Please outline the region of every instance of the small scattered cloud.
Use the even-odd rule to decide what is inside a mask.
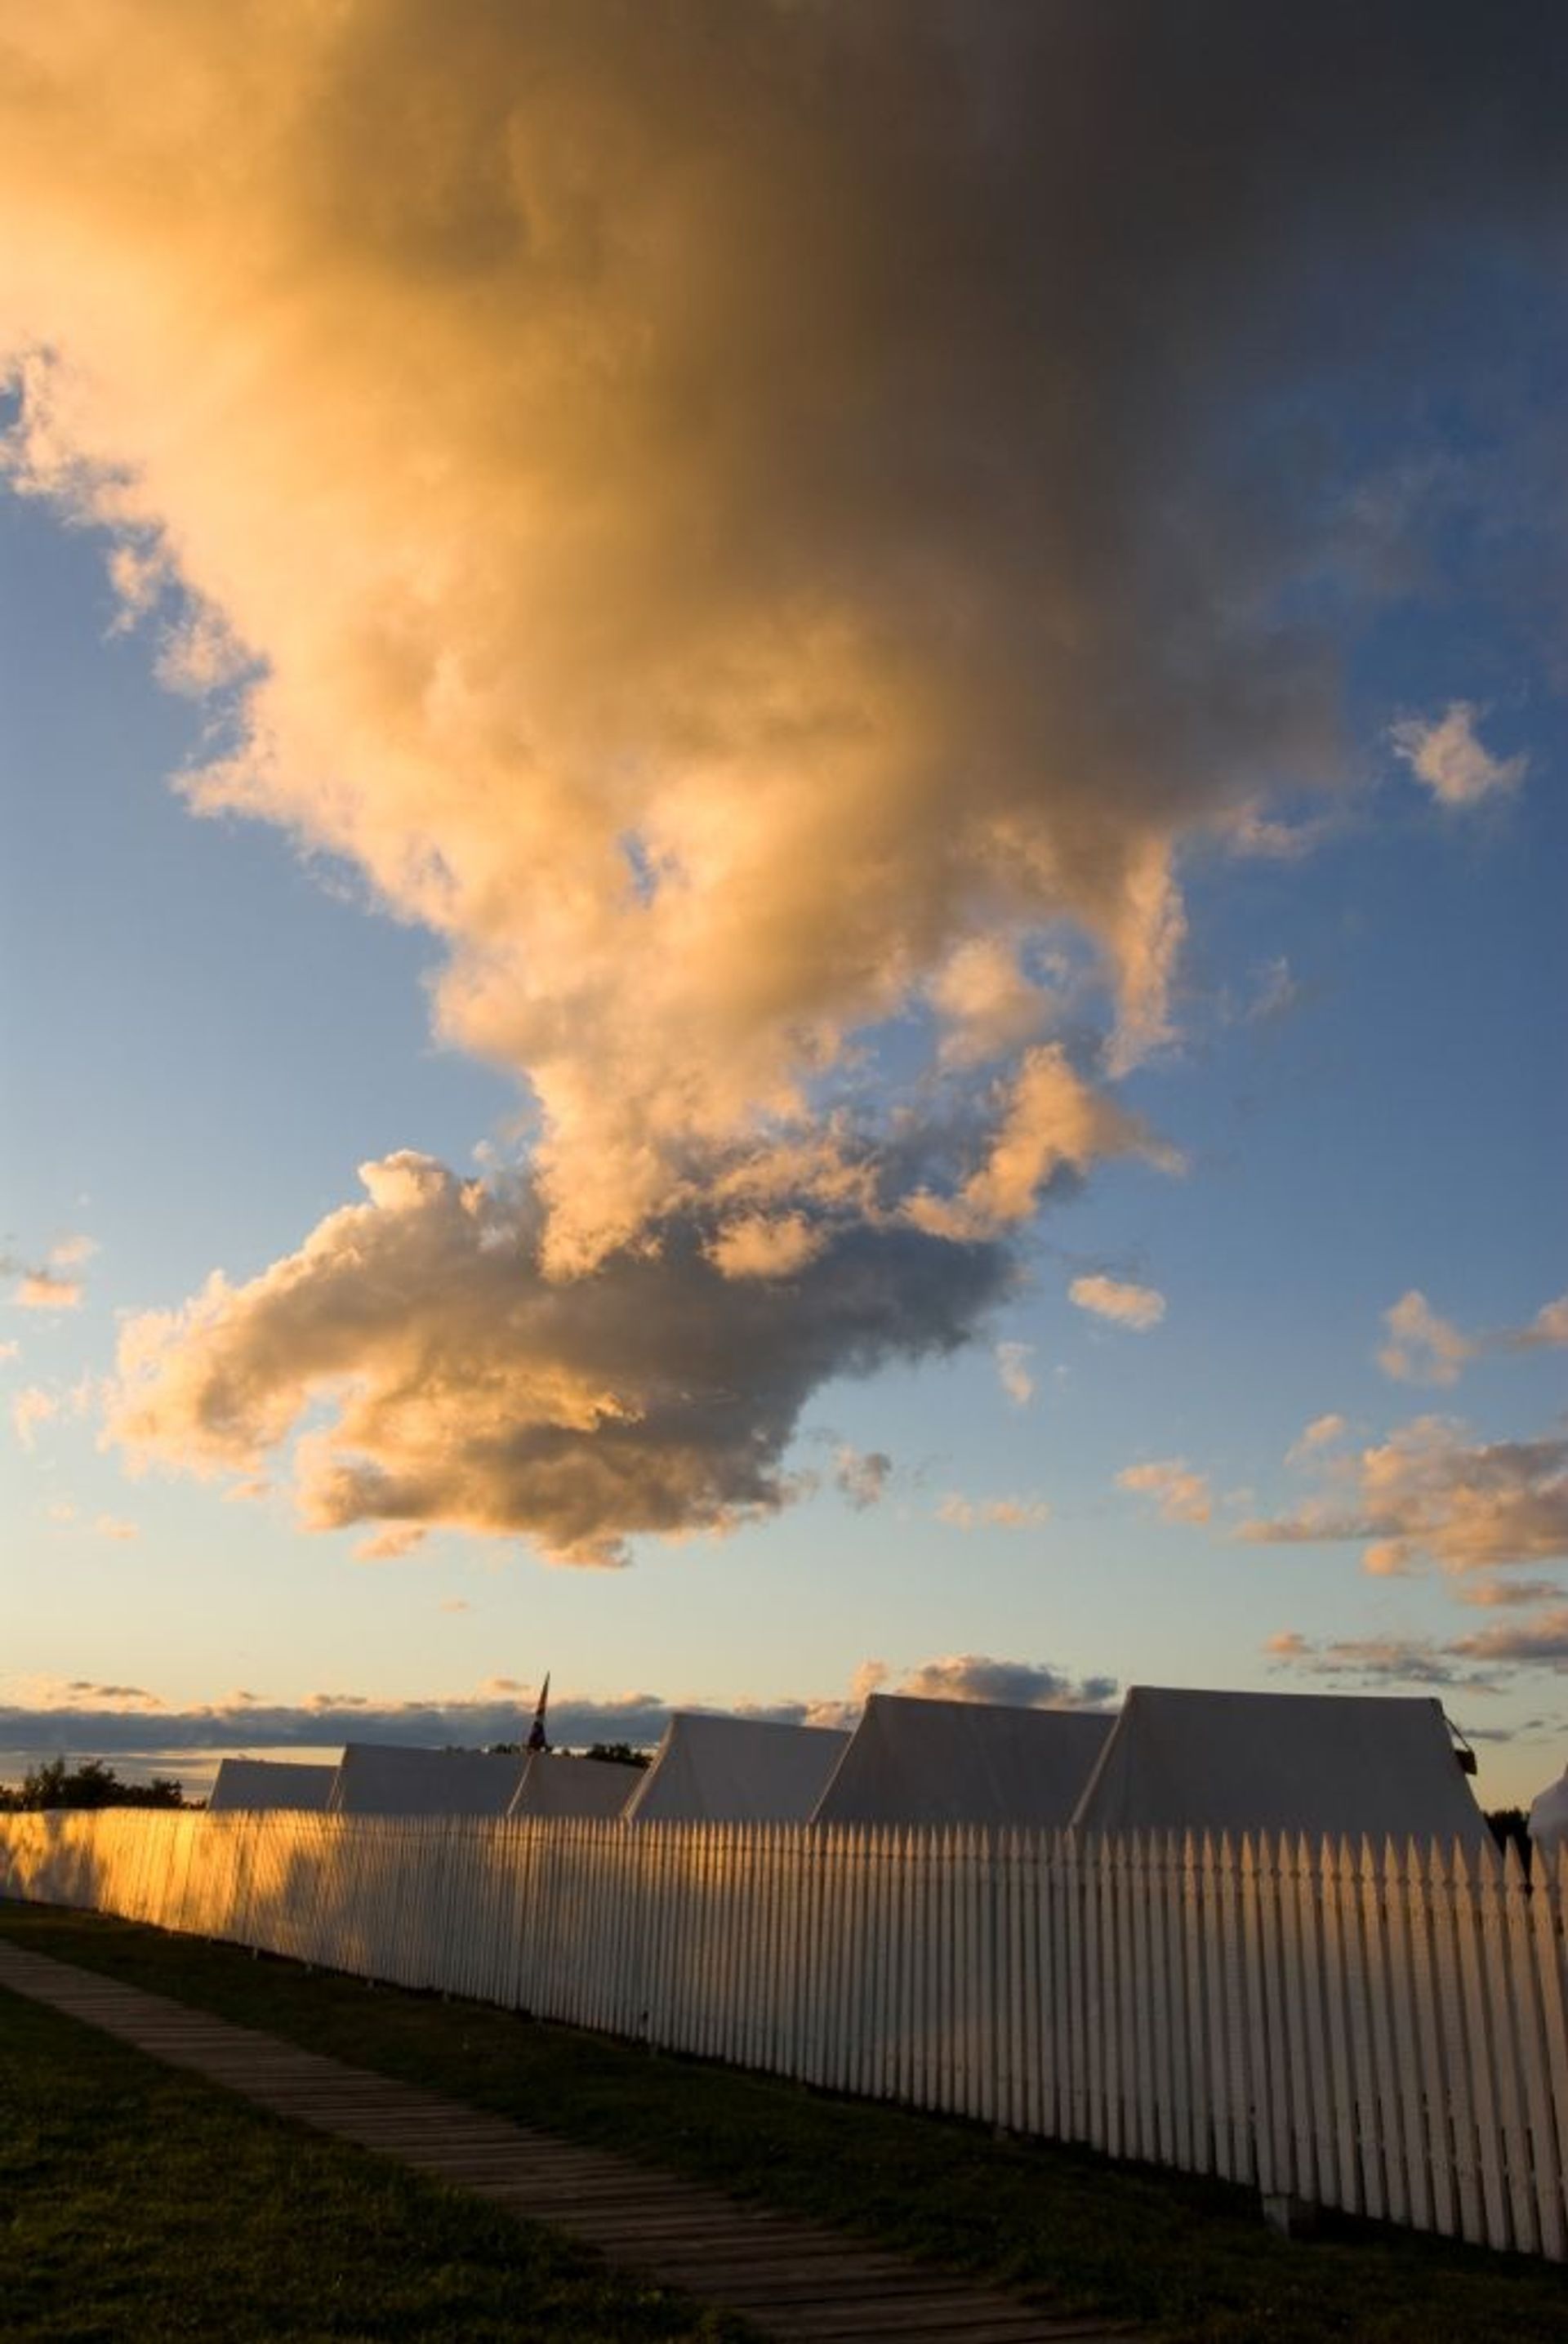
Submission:
[[[1421,1291],[1411,1288],[1383,1314],[1389,1339],[1378,1354],[1378,1363],[1391,1379],[1441,1386],[1452,1385],[1474,1353],[1474,1343],[1431,1308]]]
[[[95,1520],[93,1526],[95,1534],[108,1541],[123,1542],[136,1541],[139,1536],[139,1527],[133,1521],[101,1512]]]
[[[1515,1609],[1551,1603],[1562,1599],[1565,1591],[1556,1581],[1532,1579],[1504,1579],[1462,1582],[1453,1590],[1458,1601],[1468,1606],[1485,1609]]]
[[[1016,1080],[1005,1095],[1002,1115],[985,1161],[952,1197],[922,1190],[909,1199],[905,1209],[912,1224],[928,1234],[960,1242],[985,1241],[1031,1217],[1043,1195],[1058,1180],[1080,1181],[1096,1162],[1132,1155],[1170,1172],[1182,1167],[1179,1153],[1157,1138],[1144,1121],[1085,1079],[1072,1066],[1062,1045],[1050,1043],[1027,1052]]]
[[[1050,1519],[1051,1510],[1047,1502],[1037,1497],[1008,1497],[972,1500],[957,1492],[949,1492],[941,1499],[936,1510],[936,1519],[949,1526],[967,1531],[978,1529],[1026,1530],[1040,1527]]]
[[[1437,1386],[1452,1386],[1467,1365],[1481,1358],[1525,1354],[1540,1349],[1568,1346],[1568,1293],[1547,1302],[1528,1323],[1466,1333],[1432,1309],[1422,1291],[1411,1288],[1383,1314],[1389,1339],[1378,1354],[1379,1366],[1394,1380]]]
[[[36,1311],[76,1309],[82,1303],[84,1289],[80,1281],[46,1267],[23,1272],[17,1288],[12,1298],[15,1307]]]
[[[929,1660],[902,1672],[892,1690],[913,1697],[1035,1708],[1098,1708],[1108,1702],[1118,1689],[1117,1679],[1103,1674],[1078,1679],[1049,1663],[1006,1661],[981,1654],[961,1653]]]
[[[1214,1506],[1207,1476],[1191,1469],[1184,1460],[1179,1458],[1139,1463],[1122,1470],[1116,1477],[1118,1486],[1155,1500],[1161,1520],[1173,1524],[1202,1525],[1210,1521]]]
[[[857,1511],[872,1508],[884,1498],[894,1462],[886,1453],[877,1450],[864,1452],[844,1444],[835,1453],[832,1470],[834,1481],[851,1507]]]
[[[73,1705],[86,1703],[114,1703],[157,1712],[164,1710],[166,1705],[161,1697],[148,1690],[132,1685],[102,1682],[79,1679],[66,1682],[64,1687],[65,1697]]]
[[[1568,1670],[1568,1604],[1515,1623],[1499,1624],[1454,1641],[1453,1652],[1489,1663],[1499,1662],[1549,1667],[1554,1670]]]
[[[1331,826],[1328,818],[1309,818],[1293,822],[1268,815],[1254,803],[1242,807],[1228,823],[1223,833],[1228,849],[1239,858],[1287,863],[1300,860],[1316,848]]]
[[[1086,1275],[1073,1278],[1068,1288],[1069,1300],[1080,1309],[1118,1326],[1139,1332],[1148,1331],[1163,1320],[1167,1308],[1164,1295],[1150,1287],[1099,1275]]]
[[[33,1311],[68,1310],[79,1308],[85,1292],[81,1279],[73,1274],[99,1249],[96,1241],[84,1234],[71,1234],[53,1246],[43,1262],[30,1262],[9,1255],[0,1258],[0,1275],[15,1278],[19,1281],[12,1297],[13,1306]]]
[[[1301,1005],[1306,990],[1294,975],[1285,955],[1280,955],[1264,965],[1257,974],[1256,989],[1242,1013],[1245,1022],[1251,1024],[1271,1024],[1285,1018]]]
[[[0,1342],[0,1364],[6,1364],[14,1361],[19,1358],[21,1349],[20,1343],[13,1339]]]
[[[1345,1438],[1349,1430],[1348,1421],[1340,1413],[1330,1412],[1317,1418],[1306,1426],[1286,1454],[1286,1463],[1296,1465],[1316,1457]]]
[[[440,1601],[439,1608],[443,1613],[455,1614],[468,1613],[473,1608],[468,1599],[457,1598],[447,1598]]]
[[[15,1395],[11,1403],[12,1421],[17,1436],[25,1448],[35,1448],[39,1427],[58,1417],[61,1405],[56,1396],[41,1387],[30,1385]]]
[[[56,1268],[80,1266],[91,1258],[100,1250],[97,1241],[86,1234],[76,1233],[66,1237],[51,1248],[49,1256],[50,1266]]]
[[[1528,771],[1529,758],[1522,753],[1507,759],[1497,759],[1480,741],[1475,727],[1483,712],[1471,702],[1452,702],[1441,717],[1431,721],[1413,718],[1400,721],[1390,728],[1389,738],[1394,752],[1442,805],[1465,808],[1517,787]]]
[[[358,1561],[370,1563],[399,1560],[414,1551],[428,1536],[427,1528],[419,1524],[394,1524],[357,1541],[351,1550],[353,1559]]]
[[[1501,1691],[1502,1682],[1494,1670],[1477,1668],[1464,1659],[1464,1647],[1420,1638],[1309,1639],[1296,1631],[1282,1631],[1267,1639],[1262,1650],[1274,1666],[1345,1684],[1409,1684],[1432,1688],[1461,1688],[1481,1693]]]
[[[1035,1395],[1036,1384],[1028,1364],[1033,1355],[1033,1346],[1015,1340],[999,1342],[995,1348],[994,1355],[998,1377],[1005,1393],[1016,1408],[1027,1408]]]
[[[1453,1574],[1568,1558],[1568,1440],[1559,1436],[1522,1441],[1472,1442],[1462,1426],[1450,1420],[1426,1416],[1399,1429],[1384,1441],[1335,1462],[1332,1489],[1283,1515],[1242,1521],[1234,1534],[1246,1543],[1276,1544],[1363,1541],[1363,1567],[1375,1576],[1397,1576],[1431,1562]]]

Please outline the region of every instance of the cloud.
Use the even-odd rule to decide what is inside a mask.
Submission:
[[[1321,841],[1329,825],[1322,820],[1290,822],[1270,817],[1255,805],[1245,806],[1227,823],[1224,842],[1231,854],[1242,858],[1287,863],[1302,859]]]
[[[425,1526],[393,1523],[381,1531],[357,1541],[351,1551],[355,1561],[372,1562],[400,1560],[417,1549],[428,1534]]]
[[[1301,1004],[1305,989],[1290,969],[1288,959],[1282,955],[1274,958],[1257,972],[1258,981],[1257,989],[1243,1014],[1248,1023],[1273,1024],[1286,1017]]]
[[[69,1310],[80,1307],[85,1290],[79,1280],[65,1276],[48,1266],[21,1273],[20,1282],[12,1298],[16,1307],[31,1310]]]
[[[1019,1341],[1005,1341],[996,1345],[994,1355],[999,1380],[1009,1400],[1019,1409],[1027,1408],[1033,1397],[1037,1387],[1028,1365],[1034,1347]]]
[[[369,1200],[329,1216],[300,1249],[239,1288],[217,1276],[181,1313],[151,1313],[124,1324],[106,1432],[134,1464],[245,1480],[311,1415],[292,1452],[300,1518],[312,1530],[383,1523],[395,1541],[443,1521],[484,1533],[524,1533],[557,1561],[622,1563],[631,1535],[723,1531],[779,1509],[793,1493],[780,1463],[806,1398],[826,1379],[955,1348],[1008,1290],[1013,1265],[1002,1248],[932,1239],[904,1225],[840,1224],[791,1282],[725,1278],[713,1263],[699,1220],[661,1223],[656,1249],[618,1252],[590,1278],[553,1281],[541,1271],[545,1207],[531,1182],[462,1180],[430,1158],[407,1153],[362,1167]]]
[[[78,1233],[67,1236],[51,1248],[49,1256],[50,1265],[57,1268],[78,1266],[94,1257],[100,1250],[97,1242],[89,1236]]]
[[[1164,1296],[1152,1288],[1100,1275],[1084,1275],[1073,1279],[1068,1289],[1069,1299],[1080,1309],[1137,1332],[1148,1331],[1161,1322],[1167,1308]]]
[[[1370,611],[1396,591],[1367,539],[1395,425],[1401,482],[1427,477],[1407,444],[1417,384],[1428,435],[1462,412],[1466,450],[1495,404],[1492,338],[1455,332],[1449,286],[1507,268],[1522,336],[1559,193],[1550,11],[1500,42],[1476,16],[1394,6],[1371,28],[1331,13],[1220,6],[1199,34],[1168,8],[697,5],[450,6],[279,11],[273,0],[109,0],[59,28],[23,11],[0,111],[0,339],[22,386],[14,480],[105,528],[126,605],[161,637],[164,674],[213,698],[215,754],[182,784],[195,808],[260,818],[359,873],[372,901],[440,938],[440,1032],[525,1080],[539,1105],[546,1268],[582,1271],[666,1218],[706,1150],[803,1125],[873,1060],[886,1092],[918,1112],[912,1020],[945,1073],[1036,1046],[1028,952],[1066,934],[1104,975],[1108,1075],[1165,1042],[1185,919],[1177,864],[1195,836],[1270,837],[1258,777],[1320,795],[1346,783],[1342,668]],[[1450,541],[1407,494],[1397,528],[1407,591],[1429,591]],[[1028,1152],[966,1200],[971,1234],[1032,1207]]]
[[[987,1239],[1031,1217],[1043,1193],[1063,1178],[1080,1179],[1097,1161],[1127,1155],[1142,1157],[1166,1170],[1179,1169],[1179,1157],[1152,1135],[1144,1122],[1087,1083],[1070,1063],[1062,1046],[1051,1043],[1028,1051],[1008,1095],[986,1160],[950,1197],[920,1190],[907,1202],[908,1219],[927,1233],[960,1240]]]
[[[95,1751],[104,1754],[147,1751],[149,1721],[154,1721],[162,1751],[327,1749],[349,1739],[385,1741],[410,1747],[476,1746],[519,1739],[538,1688],[532,1681],[494,1677],[469,1692],[390,1701],[339,1688],[283,1703],[249,1692],[233,1692],[212,1702],[175,1709],[148,1689],[38,1677],[6,1681],[15,1698],[0,1705],[0,1746],[18,1751]],[[1115,1696],[1118,1681],[1106,1675],[1075,1676],[1050,1664],[959,1654],[926,1661],[897,1674],[896,1690],[930,1698],[984,1701],[1034,1707],[1100,1707]],[[646,1749],[657,1744],[674,1709],[705,1705],[683,1696],[637,1691],[601,1698],[555,1688],[549,1705],[553,1744],[581,1749],[595,1742],[621,1742]],[[886,1663],[870,1660],[855,1672],[848,1695],[736,1702],[725,1713],[784,1723],[853,1726],[868,1694],[895,1680]]]
[[[15,1340],[0,1341],[0,1364],[7,1364],[15,1360],[20,1356],[21,1345]]]
[[[1502,1679],[1495,1671],[1465,1664],[1463,1643],[1444,1645],[1429,1639],[1385,1638],[1310,1640],[1297,1632],[1284,1631],[1268,1638],[1262,1649],[1275,1665],[1343,1684],[1408,1684],[1491,1692],[1502,1690]]]
[[[1539,1348],[1568,1346],[1568,1293],[1542,1307],[1533,1321],[1522,1329],[1506,1330],[1502,1339],[1504,1348],[1519,1350],[1527,1350]]]
[[[139,1528],[135,1522],[103,1512],[96,1518],[93,1526],[96,1535],[110,1541],[122,1542],[135,1541],[139,1537]]]
[[[1433,1311],[1420,1290],[1411,1289],[1383,1314],[1391,1340],[1378,1352],[1379,1364],[1391,1379],[1443,1386],[1453,1384],[1476,1349],[1472,1339]]]
[[[1568,1671],[1568,1606],[1560,1603],[1523,1620],[1502,1622],[1441,1643],[1430,1639],[1349,1639],[1312,1642],[1291,1631],[1269,1638],[1264,1649],[1280,1666],[1343,1682],[1386,1682],[1455,1687],[1485,1693],[1502,1691],[1517,1668],[1542,1668],[1559,1672]]]
[[[881,1501],[893,1469],[893,1460],[883,1451],[860,1452],[846,1445],[840,1448],[834,1460],[833,1475],[837,1487],[854,1510],[864,1510]]]
[[[160,1697],[147,1689],[128,1685],[78,1679],[66,1682],[63,1688],[64,1700],[73,1706],[114,1702],[135,1707],[144,1711],[162,1711],[166,1705]]]
[[[1557,1436],[1526,1441],[1470,1442],[1462,1425],[1427,1416],[1397,1430],[1386,1441],[1336,1462],[1331,1490],[1284,1515],[1243,1521],[1235,1536],[1251,1543],[1283,1544],[1348,1541],[1366,1541],[1362,1566],[1374,1575],[1399,1575],[1428,1561],[1453,1573],[1568,1558],[1568,1440]]]
[[[1504,1662],[1568,1670],[1568,1606],[1562,1606],[1515,1624],[1501,1624],[1457,1640],[1452,1650],[1485,1662]]]
[[[438,1608],[444,1613],[459,1614],[470,1612],[473,1608],[468,1599],[448,1598],[441,1601]]]
[[[1440,803],[1453,807],[1469,806],[1517,787],[1528,771],[1529,760],[1523,753],[1502,761],[1491,754],[1478,739],[1474,727],[1482,712],[1468,702],[1453,702],[1436,720],[1406,719],[1391,726],[1389,737],[1395,753],[1431,790]]]
[[[1024,1530],[1040,1527],[1050,1519],[1051,1509],[1047,1501],[1037,1498],[1012,1497],[973,1500],[955,1491],[943,1496],[936,1510],[937,1519],[951,1527],[966,1531],[986,1528]]]
[[[42,1387],[29,1386],[15,1395],[11,1403],[12,1421],[18,1439],[29,1449],[35,1446],[38,1428],[59,1415],[60,1406],[58,1399]]]
[[[1340,1441],[1349,1430],[1347,1420],[1340,1414],[1330,1412],[1319,1417],[1308,1424],[1285,1455],[1287,1464],[1299,1464],[1317,1456],[1324,1450]]]
[[[1562,1598],[1564,1590],[1555,1581],[1529,1579],[1525,1580],[1490,1580],[1460,1584],[1454,1591],[1457,1600],[1465,1605],[1485,1609],[1517,1608],[1547,1603]]]
[[[1546,1303],[1527,1324],[1466,1334],[1434,1312],[1420,1289],[1411,1289],[1383,1315],[1391,1340],[1378,1354],[1379,1363],[1393,1379],[1440,1386],[1452,1385],[1468,1364],[1481,1357],[1523,1354],[1541,1349],[1568,1346],[1568,1294]]]
[[[788,1213],[772,1219],[755,1214],[727,1221],[706,1250],[723,1277],[770,1278],[791,1277],[820,1255],[829,1239],[821,1226],[814,1226],[799,1213]]]
[[[1161,1519],[1167,1522],[1197,1525],[1207,1523],[1212,1517],[1212,1499],[1207,1477],[1190,1469],[1184,1459],[1174,1459],[1137,1464],[1123,1470],[1115,1477],[1119,1487],[1154,1499]]]
[[[15,1277],[20,1281],[11,1299],[15,1307],[34,1310],[66,1310],[79,1308],[85,1292],[81,1280],[71,1274],[99,1250],[95,1240],[85,1235],[69,1235],[54,1246],[42,1264],[29,1264],[10,1255],[0,1257],[0,1276]]]
[[[964,1653],[930,1660],[903,1672],[895,1689],[901,1693],[926,1699],[992,1703],[1029,1708],[1099,1707],[1108,1702],[1118,1689],[1115,1678],[1097,1676],[1076,1680],[1049,1663],[1001,1661],[984,1655]]]
[[[1534,442],[1500,426],[1495,336],[1455,331],[1452,287],[1499,283],[1522,340],[1544,316],[1561,171],[1550,11],[1501,42],[1474,12],[1265,10],[1225,0],[1199,31],[1154,0],[1030,8],[877,0],[850,9],[660,0],[293,10],[270,0],[106,0],[96,10],[18,12],[0,86],[0,351],[20,409],[5,460],[15,488],[103,532],[116,585],[172,684],[204,694],[210,749],[179,785],[194,811],[265,821],[380,910],[436,939],[438,1035],[513,1076],[536,1137],[523,1271],[469,1261],[460,1304],[417,1283],[449,1258],[412,1241],[396,1264],[407,1341],[318,1233],[260,1280],[218,1286],[131,1337],[126,1437],[210,1465],[272,1448],[315,1392],[339,1399],[339,1429],[304,1458],[311,1518],[522,1528],[584,1561],[640,1529],[721,1528],[780,1502],[780,1446],[815,1381],[967,1335],[1002,1272],[987,1248],[1110,1157],[1176,1164],[1113,1086],[1173,1036],[1186,855],[1218,840],[1280,851],[1261,776],[1293,815],[1351,785],[1344,681],[1366,625],[1401,593],[1431,601],[1502,469],[1450,464],[1443,503],[1409,490],[1490,433],[1520,470]],[[609,1322],[640,1308],[675,1351],[616,1369]],[[1074,972],[1074,1040],[1054,1042],[1043,971],[1059,955]],[[1547,510],[1512,471],[1502,485],[1521,512]]]
[[[1011,1054],[1034,1038],[1053,1010],[1052,997],[1023,974],[1015,949],[993,935],[971,938],[956,949],[931,983],[930,998],[945,1026],[938,1054],[943,1066],[964,1066]]]

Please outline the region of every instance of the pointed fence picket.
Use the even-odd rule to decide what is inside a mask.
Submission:
[[[0,1894],[106,1912],[410,1986],[435,1987],[670,2048],[1202,2172],[1489,2245],[1568,2261],[1568,1849],[1525,1874],[1516,1854],[1452,1847],[1165,1834],[1082,1839],[1062,1831],[673,1824],[113,1810],[0,1816]]]

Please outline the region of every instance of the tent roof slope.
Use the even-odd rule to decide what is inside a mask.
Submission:
[[[1434,1698],[1218,1692],[1134,1686],[1077,1805],[1073,1824],[1084,1831],[1167,1830],[1251,1833],[1452,1841],[1480,1846],[1489,1830],[1461,1769],[1440,1702]]]
[[[309,1764],[294,1762],[227,1758],[221,1761],[207,1802],[207,1812],[234,1812],[275,1809],[319,1812],[326,1810],[338,1769],[330,1764]]]
[[[1049,1827],[1067,1824],[1112,1728],[1113,1717],[1091,1712],[1030,1708],[873,1693],[814,1813],[816,1824]]]
[[[849,1737],[840,1731],[688,1712],[673,1713],[652,1766],[645,1772],[625,1811],[628,1822],[741,1821],[790,1823],[808,1821]]]
[[[646,1771],[625,1762],[577,1758],[539,1752],[531,1756],[508,1811],[511,1815],[602,1818],[619,1817]]]
[[[329,1803],[332,1812],[365,1815],[505,1815],[522,1778],[526,1762],[523,1755],[352,1743],[346,1746]]]

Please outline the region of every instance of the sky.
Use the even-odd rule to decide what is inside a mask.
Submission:
[[[1134,1682],[1437,1695],[1481,1753],[1484,1803],[1523,1802],[1568,1764],[1568,997],[1563,101],[1568,25],[1546,5],[1289,12],[1222,5],[450,5],[85,0],[45,13],[0,0],[0,1774],[58,1749],[208,1774],[216,1751],[511,1736],[548,1668],[556,1740],[654,1739],[674,1704],[839,1721],[873,1688],[1098,1707]]]

